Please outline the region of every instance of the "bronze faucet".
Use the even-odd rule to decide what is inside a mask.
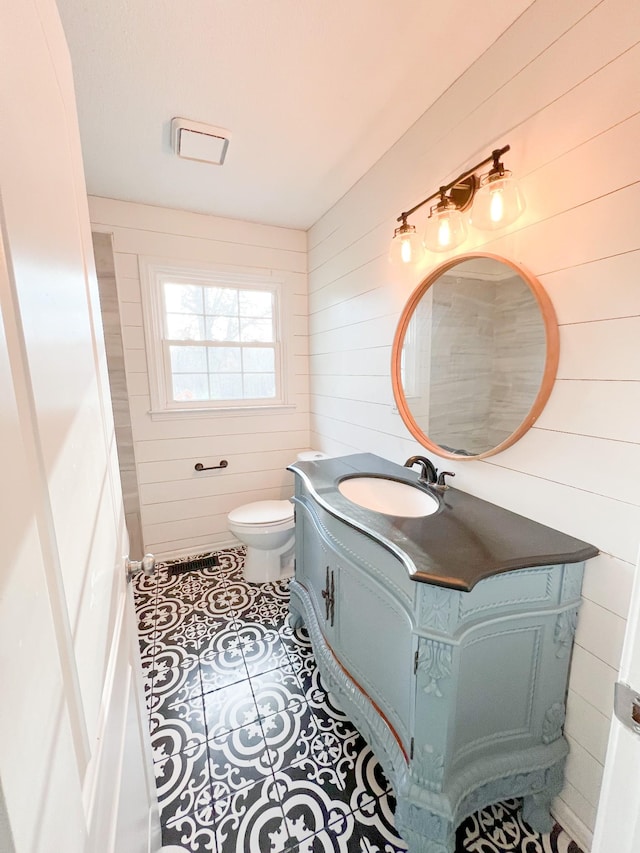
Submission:
[[[404,463],[404,467],[412,468],[416,464],[420,464],[421,468],[421,472],[418,479],[418,482],[429,485],[435,484],[437,480],[437,470],[430,460],[423,456],[412,456]]]

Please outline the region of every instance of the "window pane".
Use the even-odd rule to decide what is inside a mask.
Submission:
[[[254,374],[245,374],[244,379],[244,394],[245,398],[275,398],[275,377],[273,373],[266,373],[262,374],[256,373]]]
[[[174,373],[197,372],[207,373],[207,360],[205,347],[185,346],[187,347],[175,346],[170,346],[170,350],[171,368]]]
[[[272,318],[272,293],[261,291],[247,291],[241,290],[239,293],[239,301],[240,315],[244,317]]]
[[[210,347],[208,351],[209,372],[213,373],[222,372],[220,373],[241,372],[241,352],[239,347]]]
[[[207,339],[217,341],[239,341],[239,325],[237,317],[219,316],[214,317],[206,317]]]
[[[209,392],[207,378],[207,374],[174,374],[173,379],[173,399],[176,401],[199,401],[209,399]]]
[[[173,313],[203,314],[203,288],[196,285],[174,284],[164,283],[165,303],[166,312]]]
[[[213,315],[232,315],[236,316],[238,312],[238,293],[235,288],[213,287],[206,287],[204,297],[205,313]]]
[[[209,378],[211,393],[211,399],[216,400],[242,399],[243,395],[242,390],[242,375],[238,373],[226,373],[224,374],[210,374]]]
[[[273,342],[273,326],[271,320],[249,319],[240,318],[240,327],[241,341],[246,343],[249,342]]]
[[[273,349],[269,348],[247,348],[243,348],[243,368],[245,372],[274,372],[275,366],[275,353]]]
[[[194,278],[189,282],[186,274],[176,273],[176,278],[162,281],[161,288],[165,329],[164,339],[169,348],[164,354],[169,394],[176,403],[205,404],[209,401],[224,405],[226,401],[273,401],[280,390],[279,368],[280,364],[277,354],[277,296],[267,282],[255,289],[252,285],[238,282],[218,285],[215,278]]]
[[[204,340],[204,317],[184,314],[167,314],[167,338],[175,340]]]

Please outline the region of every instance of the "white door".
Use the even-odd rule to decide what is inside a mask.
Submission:
[[[592,849],[592,853],[638,853],[640,847],[640,736],[626,727],[614,717],[611,729]],[[639,556],[629,613],[620,669],[619,680],[631,686],[640,695],[640,560]]]
[[[54,0],[23,0],[2,5],[0,32],[0,328],[0,682],[0,851],[43,853],[65,848],[66,853],[145,853],[159,849],[159,824],[144,722],[131,599],[123,571],[127,545],[70,63]]]

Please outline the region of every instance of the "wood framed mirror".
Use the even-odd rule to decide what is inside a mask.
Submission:
[[[483,459],[504,450],[521,438],[535,423],[549,397],[556,376],[559,353],[559,333],[552,302],[537,279],[518,264],[493,254],[471,254],[452,258],[431,272],[413,292],[400,318],[392,349],[392,380],[394,396],[403,421],[413,436],[424,446],[446,459]]]

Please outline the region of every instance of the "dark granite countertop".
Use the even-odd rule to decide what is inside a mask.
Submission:
[[[478,581],[496,574],[517,569],[583,561],[598,554],[598,549],[588,543],[560,532],[454,488],[443,491],[426,487],[439,500],[439,508],[434,514],[417,518],[397,517],[365,509],[344,497],[337,488],[340,480],[357,475],[369,475],[391,478],[415,485],[418,479],[418,473],[373,454],[365,453],[308,462],[296,462],[288,468],[302,478],[318,502],[327,512],[378,542],[401,560],[414,580],[466,591],[470,591]]]

